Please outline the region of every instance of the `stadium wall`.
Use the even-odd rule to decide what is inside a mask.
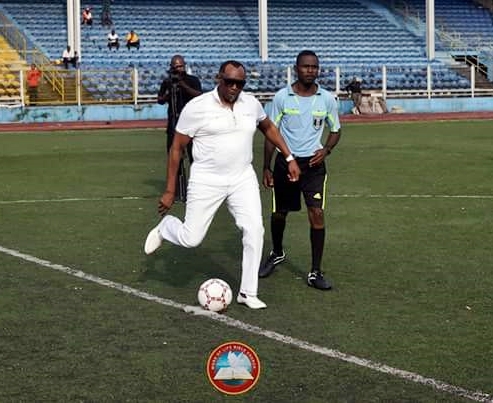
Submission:
[[[136,120],[165,119],[167,110],[163,106],[156,104],[146,104],[144,105],[95,105],[73,106],[53,106],[23,107],[16,107],[0,108],[0,122],[5,123],[29,123],[52,122],[97,121]]]
[[[6,123],[68,122],[81,121],[91,122],[95,121],[142,120],[165,119],[167,114],[166,107],[156,104],[141,104],[137,105],[96,105],[74,106],[60,106],[18,107],[14,106],[0,107],[0,123]],[[387,99],[387,108],[389,112],[408,113],[422,113],[433,112],[437,113],[450,112],[462,112],[493,111],[493,97],[479,97],[477,98],[438,98],[429,99],[425,98],[391,99]],[[340,114],[351,114],[352,102],[347,100],[340,100]]]

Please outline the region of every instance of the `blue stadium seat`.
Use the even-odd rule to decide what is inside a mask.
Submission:
[[[269,0],[269,63],[261,63],[258,47],[258,18],[257,3],[250,0],[184,0],[163,2],[159,0],[120,0],[112,5],[112,17],[123,45],[118,52],[109,52],[106,46],[106,36],[110,30],[95,24],[92,28],[82,27],[82,67],[87,68],[109,66],[115,68],[133,66],[156,73],[160,77],[167,67],[170,57],[176,53],[184,54],[193,72],[206,82],[207,87],[213,87],[218,64],[226,58],[236,58],[254,67],[259,76],[249,84],[251,88],[266,91],[279,88],[286,83],[285,71],[287,66],[293,65],[296,53],[303,48],[311,48],[319,54],[323,69],[321,79],[326,86],[335,86],[334,67],[341,67],[345,81],[354,75],[361,76],[366,86],[373,87],[381,86],[383,64],[388,67],[388,86],[396,88],[402,82],[404,87],[421,87],[426,85],[426,70],[425,39],[412,34],[405,26],[389,22],[384,15],[354,0],[313,0],[308,8],[300,7],[299,0]],[[59,58],[66,45],[66,27],[65,8],[60,6],[60,0],[32,0],[28,8],[23,1],[9,0],[2,5],[35,40],[38,47],[46,50],[50,59]],[[450,0],[457,19],[449,12],[448,17],[458,27],[474,28],[474,33],[493,36],[490,14],[470,9],[468,1]],[[133,28],[141,37],[141,49],[128,52],[124,45],[124,35]],[[441,83],[446,82],[459,86],[470,85],[467,80],[453,73],[450,79],[436,78]],[[447,12],[446,0],[436,0],[437,12]],[[145,80],[145,90],[155,91],[150,74]],[[409,0],[410,4],[418,9],[423,8],[424,0]],[[52,19],[45,23],[37,17],[48,10]],[[402,71],[392,70],[397,67],[408,66],[407,77],[401,77]],[[325,26],[331,29],[317,29],[314,36],[312,26]],[[94,16],[99,14],[101,6],[94,6]],[[432,63],[433,68],[443,66],[439,61]],[[186,33],[176,28],[183,26],[187,27]],[[378,2],[367,1],[377,7]],[[201,20],[197,25],[197,15]]]

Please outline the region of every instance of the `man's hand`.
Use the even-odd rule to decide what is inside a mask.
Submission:
[[[263,178],[263,184],[265,188],[272,188],[274,185],[273,175],[272,171],[268,168],[266,168],[264,169]]]
[[[160,202],[159,200],[158,211],[161,216],[162,216],[166,215],[169,210],[172,206],[174,202],[175,196],[174,192],[169,191],[165,191],[161,197]]]
[[[310,159],[309,164],[310,167],[318,165],[322,163],[326,156],[330,154],[329,150],[325,147],[321,149],[317,150],[312,158]]]
[[[184,78],[185,78],[184,76],[180,76],[180,77],[177,82],[177,86],[181,88],[186,91],[190,90],[191,89],[187,83]]]
[[[291,182],[295,182],[299,180],[300,173],[300,169],[296,161],[297,160],[293,160],[288,163],[288,177]]]

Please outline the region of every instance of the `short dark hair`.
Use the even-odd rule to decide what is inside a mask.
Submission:
[[[302,50],[298,55],[296,59],[296,65],[299,65],[300,62],[302,57],[307,56],[313,56],[317,58],[318,60],[318,57],[314,51],[308,50]]]
[[[224,73],[227,66],[230,65],[231,65],[236,68],[240,68],[241,67],[245,72],[246,74],[246,69],[242,63],[238,61],[234,60],[228,60],[224,62],[223,62],[220,67],[219,70],[219,74],[220,74]]]
[[[186,64],[183,56],[179,54],[174,54],[170,60],[170,65],[171,65],[178,60],[182,61],[184,65],[185,64]]]

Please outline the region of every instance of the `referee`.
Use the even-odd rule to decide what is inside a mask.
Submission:
[[[287,259],[283,247],[283,238],[288,212],[301,210],[301,195],[302,193],[307,209],[310,226],[310,235],[312,262],[307,281],[309,286],[322,290],[332,289],[330,282],[324,278],[321,267],[325,238],[324,210],[326,203],[326,194],[327,174],[325,160],[340,140],[340,126],[337,103],[335,97],[316,83],[319,71],[319,59],[313,51],[305,50],[298,54],[294,68],[297,75],[297,81],[278,91],[274,96],[270,117],[278,127],[292,153],[296,158],[301,171],[300,181],[291,183],[287,179],[287,163],[284,157],[277,152],[273,171],[270,164],[276,147],[266,139],[264,149],[263,185],[267,187],[273,187],[273,196],[271,224],[272,251],[259,268],[259,277],[268,277],[274,270],[276,265]],[[322,145],[322,139],[325,123],[331,130],[326,140]]]

